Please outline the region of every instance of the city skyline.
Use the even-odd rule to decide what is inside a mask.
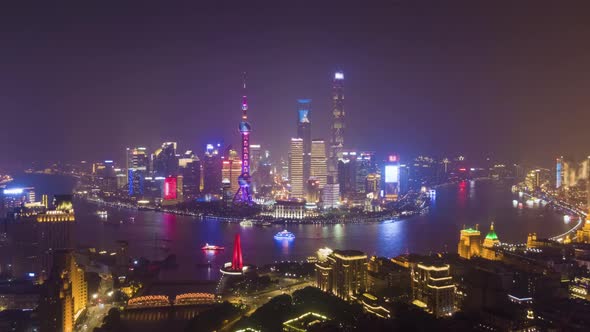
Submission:
[[[453,9],[443,6],[420,7],[398,4],[387,7],[357,9],[342,3],[324,23],[328,5],[305,8],[267,8],[276,15],[262,16],[255,7],[238,7],[218,14],[216,7],[172,8],[144,5],[132,16],[125,6],[116,14],[104,7],[89,9],[72,6],[46,18],[44,9],[5,8],[6,50],[2,67],[4,121],[15,124],[1,131],[1,148],[17,162],[29,161],[34,154],[38,160],[97,160],[109,158],[130,146],[155,147],[163,141],[178,141],[179,145],[199,152],[208,142],[221,142],[240,146],[235,124],[240,92],[240,72],[249,71],[251,121],[257,125],[252,141],[284,155],[296,130],[292,124],[295,100],[303,98],[313,99],[314,137],[330,141],[331,81],[334,71],[343,70],[346,80],[347,147],[384,153],[414,154],[489,153],[508,158],[517,157],[537,162],[558,155],[586,155],[583,142],[588,139],[581,122],[567,119],[585,118],[583,105],[589,102],[583,94],[586,50],[581,46],[590,33],[575,8],[523,7],[489,8],[471,5]],[[567,61],[560,61],[556,54],[546,50],[560,50],[558,54],[569,54]],[[303,55],[295,50],[302,46],[315,50]],[[304,25],[292,17],[305,17]],[[18,136],[18,148],[10,141]],[[254,18],[257,24],[242,24]],[[32,129],[36,136],[22,134]],[[562,121],[545,121],[556,116]],[[56,130],[68,123],[67,130]],[[41,141],[35,136],[52,138]],[[156,20],[156,13],[166,14]]]

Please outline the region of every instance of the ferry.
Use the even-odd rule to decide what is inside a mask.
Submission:
[[[13,181],[13,178],[9,175],[5,174],[7,175],[0,175],[0,185],[4,185],[8,183]]]
[[[295,239],[295,235],[292,233],[286,230],[282,230],[284,231],[279,232],[276,234],[275,234],[274,238],[278,240],[286,240],[284,239],[290,240]]]
[[[204,250],[213,251],[219,251],[224,250],[224,247],[221,246],[211,245],[207,243],[200,249]]]
[[[253,226],[253,224],[251,220],[244,219],[244,221],[243,219],[240,223],[239,222],[240,226],[247,227]]]
[[[95,213],[100,217],[104,218],[108,217],[108,212],[105,210],[100,210]]]

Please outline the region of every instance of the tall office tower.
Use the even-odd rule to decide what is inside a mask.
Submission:
[[[325,291],[330,292],[342,299],[346,301],[351,301],[357,295],[366,290],[367,274],[367,255],[361,251],[353,250],[334,250],[327,258],[326,262],[318,262],[316,265],[316,277],[317,287]]]
[[[250,140],[251,126],[247,119],[247,109],[248,111],[247,97],[245,93],[246,85],[245,73],[244,72],[243,83],[243,87],[244,93],[242,101],[242,114],[241,121],[239,125],[239,129],[241,134],[241,173],[238,178],[239,188],[234,197],[234,201],[240,202],[248,205],[252,203],[252,198],[250,190],[251,179],[250,174]]]
[[[251,144],[250,147],[250,171],[252,174],[256,172],[260,163],[263,158],[262,150],[260,144]]]
[[[319,202],[320,198],[320,192],[321,194],[319,180],[316,179],[312,177],[310,177],[306,182],[306,188],[305,193],[306,201],[310,203],[315,203]]]
[[[41,331],[61,331],[70,332],[74,331],[74,324],[76,314],[85,308],[88,300],[87,293],[87,283],[84,276],[84,270],[76,263],[73,251],[66,249],[62,249],[54,252],[54,257],[50,275],[48,279],[43,285],[38,308],[41,324]]]
[[[161,147],[152,154],[153,171],[153,175],[157,177],[162,177],[173,176],[178,175],[178,158],[176,152],[177,146],[177,142],[164,142]]]
[[[149,163],[149,158],[145,147],[136,147],[132,148],[127,148],[126,153],[127,180],[128,186],[128,192],[129,196],[141,196],[144,192],[144,182],[147,175]]]
[[[53,210],[48,210],[44,213],[37,214],[37,237],[41,271],[42,278],[46,277],[52,264],[53,253],[57,250],[71,248],[73,247],[72,242],[73,227],[75,220],[75,215],[72,202],[72,195],[54,195],[53,206]]]
[[[242,172],[242,162],[239,157],[237,151],[230,149],[224,159],[222,163],[222,181],[229,180],[231,191],[235,194],[240,189],[239,178]]]
[[[200,191],[201,175],[201,163],[199,159],[192,151],[188,150],[184,154],[179,160],[180,173],[183,177],[183,184],[181,188],[184,196],[191,199],[195,198],[199,195]]]
[[[381,187],[381,175],[377,173],[369,173],[366,178],[365,187],[365,189],[366,193],[370,193],[373,194],[373,197],[377,198]]]
[[[410,172],[410,168],[405,164],[401,164],[399,168],[399,192],[401,195],[405,195],[409,191],[410,187],[410,180],[409,176]]]
[[[297,102],[297,137],[303,140],[303,176],[304,182],[308,180],[310,176],[311,160],[311,143],[311,99],[298,99]]]
[[[291,185],[291,197],[301,199],[304,195],[304,188],[303,165],[303,156],[304,152],[303,147],[303,139],[299,138],[292,138],[290,143],[289,162],[289,181]]]
[[[113,160],[106,160],[103,162],[93,163],[93,180],[96,185],[103,191],[112,192],[116,191],[116,179],[115,166]]]
[[[355,194],[357,181],[356,182],[357,168],[357,152],[351,151],[342,151],[341,156],[338,161],[338,182],[340,186],[340,192],[343,197],[351,198]]]
[[[203,193],[208,194],[217,195],[221,194],[222,176],[222,164],[221,157],[219,154],[219,143],[216,148],[213,144],[207,144],[206,149],[203,160]]]
[[[376,172],[375,157],[373,152],[361,152],[357,157],[356,163],[355,186],[355,193],[360,194],[364,194],[368,193],[366,186],[366,183],[368,175]]]
[[[455,304],[455,287],[450,271],[450,266],[446,264],[417,264],[416,267],[412,267],[412,296],[413,304],[422,308],[429,313],[437,317],[449,316],[455,313],[456,309]]]
[[[324,140],[315,139],[311,141],[311,159],[310,176],[318,180],[320,189],[322,189],[327,183],[327,169],[326,148]]]
[[[333,176],[336,180],[338,169],[338,159],[340,158],[344,143],[345,118],[344,105],[344,77],[343,72],[339,71],[334,74],[332,100],[332,116],[331,133],[328,166],[328,175]]]
[[[558,157],[557,160],[555,168],[555,189],[560,189],[563,184],[563,157]]]
[[[340,205],[340,193],[339,184],[335,182],[332,176],[327,176],[327,183],[324,187],[322,191],[322,207],[325,209],[329,209],[338,208]]]
[[[400,175],[399,156],[395,155],[389,155],[385,164],[384,169],[384,175],[385,173],[384,182],[384,196],[387,201],[393,201],[397,200],[399,194],[400,188]]]
[[[470,259],[473,257],[481,255],[481,234],[476,225],[476,229],[470,228],[461,230],[460,235],[460,240],[458,244],[458,252],[459,256],[466,259]]]
[[[576,233],[576,242],[583,243],[590,243],[590,181],[587,181],[587,205],[588,213],[584,222],[584,224],[582,228],[577,230]]]

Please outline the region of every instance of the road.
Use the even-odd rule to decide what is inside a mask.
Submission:
[[[100,327],[103,321],[103,319],[108,313],[108,312],[113,306],[109,304],[101,304],[87,307],[87,311],[84,320],[77,322],[75,329],[76,332],[80,332],[93,331],[95,327]]]
[[[310,286],[314,286],[314,282],[309,280],[303,280],[291,284],[281,289],[276,289],[268,290],[252,294],[245,297],[236,297],[234,296],[224,299],[230,302],[241,302],[251,308],[241,316],[228,323],[221,328],[221,331],[227,331],[244,316],[248,316],[255,312],[260,307],[266,303],[272,298],[279,295],[284,294],[290,295],[297,290]]]

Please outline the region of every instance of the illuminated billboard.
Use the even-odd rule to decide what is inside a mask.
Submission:
[[[385,168],[385,183],[398,183],[399,181],[399,166],[397,165],[386,165]]]
[[[176,177],[166,177],[164,181],[164,200],[173,200],[177,198],[177,181]]]
[[[310,123],[309,116],[309,110],[305,109],[300,109],[299,111],[298,109],[299,117],[299,123]]]

